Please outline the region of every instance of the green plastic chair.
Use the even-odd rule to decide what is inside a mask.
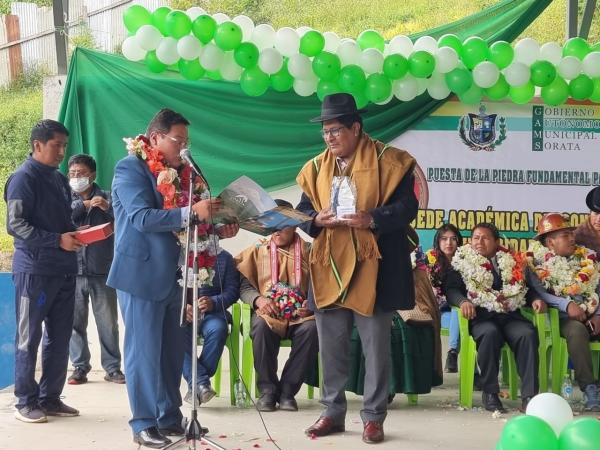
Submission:
[[[554,341],[553,334],[550,325],[551,321],[549,313],[536,313],[530,308],[522,308],[521,310],[524,316],[532,321],[538,334],[539,346],[539,363],[538,376],[540,393],[548,392],[549,382],[549,371],[550,367],[549,363],[552,359],[552,353]]]

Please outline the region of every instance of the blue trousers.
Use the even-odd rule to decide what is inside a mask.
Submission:
[[[215,373],[224,348],[228,333],[228,325],[224,317],[218,313],[213,314],[206,314],[202,322],[198,331],[203,340],[202,350],[200,356],[197,360],[197,385],[210,385],[210,379]],[[192,376],[192,326],[190,323],[185,330],[185,350],[183,366],[183,376],[191,390]]]
[[[182,415],[179,409],[182,403],[179,389],[180,385],[184,347],[184,329],[179,326],[181,289],[175,285],[166,299],[157,302],[146,300],[118,290],[118,298],[125,326],[124,351],[124,366],[127,379],[127,390],[132,417],[129,423],[135,434],[154,425],[162,428],[181,423]]]
[[[449,348],[454,350],[459,351],[459,327],[458,312],[455,310],[448,311],[441,311],[441,326],[444,328],[448,328],[449,332]]]
[[[23,273],[16,273],[12,276],[15,287],[15,305],[17,329],[15,341],[15,395],[17,399],[17,410],[27,405],[34,406],[47,400],[59,400],[65,382],[68,362],[69,342],[73,321],[75,276],[46,276]],[[35,379],[37,352],[42,335],[42,322],[45,326],[42,347],[42,373],[39,386]]]

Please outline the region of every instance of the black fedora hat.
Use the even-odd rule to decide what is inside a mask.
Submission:
[[[357,109],[356,103],[353,96],[351,94],[343,93],[336,93],[324,97],[321,109],[321,115],[310,120],[312,122],[322,122],[338,118],[343,116],[363,113],[367,111],[366,109]]]
[[[600,186],[598,186],[590,191],[587,195],[586,198],[586,203],[589,209],[594,212],[599,213],[600,213]]]

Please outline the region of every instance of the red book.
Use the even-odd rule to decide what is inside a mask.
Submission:
[[[103,240],[112,235],[113,231],[112,224],[110,223],[106,223],[75,232],[77,239],[83,243],[88,244]]]

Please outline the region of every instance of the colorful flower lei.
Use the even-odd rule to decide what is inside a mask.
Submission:
[[[467,244],[458,248],[451,264],[461,275],[466,286],[468,299],[475,305],[494,312],[502,313],[516,310],[524,305],[527,288],[525,284],[523,272],[525,265],[525,258],[519,253],[514,254],[502,247],[498,249],[496,256],[503,285],[499,291],[492,288],[493,282],[492,263],[485,257],[476,252],[471,245]]]
[[[410,253],[412,267],[413,269],[418,268],[418,269],[428,271],[427,259],[423,251],[421,246],[417,246],[414,251]]]
[[[153,148],[148,138],[143,135],[139,135],[134,138],[123,138],[129,154],[134,155],[145,162],[157,182],[156,188],[163,198],[163,209],[169,209],[185,207],[204,199],[209,198],[209,193],[200,177],[194,175],[190,166],[186,165],[177,170],[168,166],[162,153],[157,149]],[[200,224],[198,228],[198,261],[200,285],[211,285],[215,274],[214,268],[217,254],[220,252],[219,239],[211,224]],[[188,273],[188,288],[193,286],[193,239],[188,257],[189,268]],[[185,245],[185,233],[181,231],[178,235],[179,240]],[[189,183],[193,183],[191,203],[189,197]],[[183,286],[183,276],[178,282]]]
[[[447,301],[446,297],[443,293],[442,286],[442,275],[441,271],[442,269],[439,263],[438,255],[437,250],[432,248],[428,250],[425,254],[426,261],[430,279],[439,306],[443,307],[447,305]]]
[[[272,286],[267,296],[275,302],[278,309],[278,318],[288,320],[294,320],[299,318],[297,311],[301,308],[304,301],[304,299],[298,289],[294,288],[283,282],[279,282]]]
[[[558,256],[551,250],[544,246],[538,241],[533,241],[527,252],[527,257],[529,264],[547,290],[552,294],[563,297],[578,304],[584,312],[591,316],[597,309],[599,304],[599,298],[596,291],[600,278],[600,267],[596,253],[592,250],[582,246],[576,246],[574,253],[569,257]]]

